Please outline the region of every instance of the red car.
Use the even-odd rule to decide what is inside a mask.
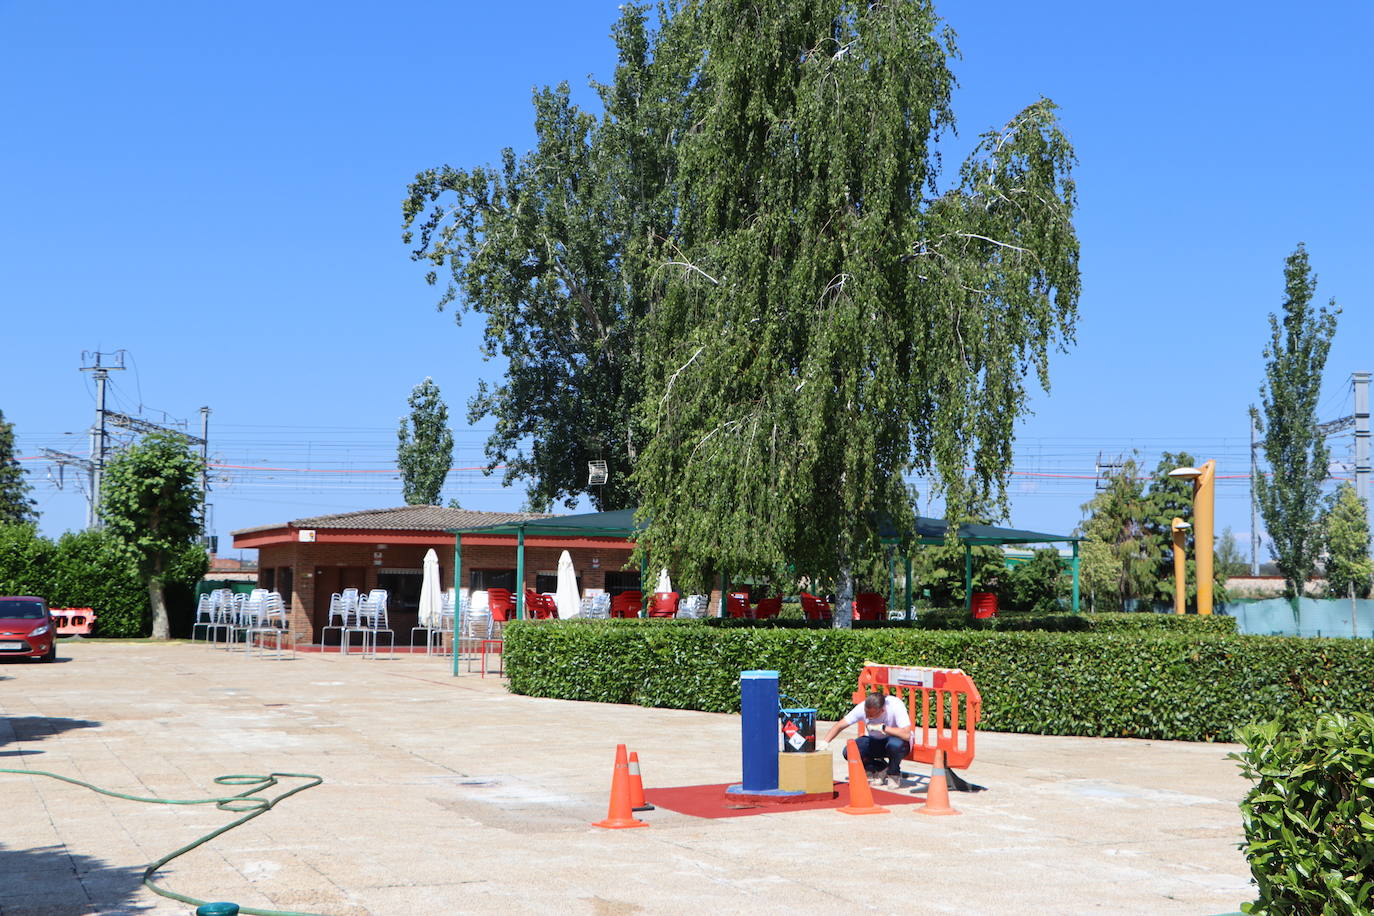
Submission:
[[[0,597],[0,657],[29,657],[51,662],[56,658],[55,626],[44,599],[30,596]]]

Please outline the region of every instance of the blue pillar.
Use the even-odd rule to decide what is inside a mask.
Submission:
[[[731,794],[772,795],[791,795],[803,793],[779,791],[779,753],[780,749],[778,672],[771,670],[748,670],[741,672],[741,716],[742,782],[726,789]]]

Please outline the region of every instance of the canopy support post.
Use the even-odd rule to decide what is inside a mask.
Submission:
[[[972,579],[972,559],[971,548],[966,542],[964,545],[964,574],[965,596],[965,611],[971,611]]]
[[[461,576],[462,565],[461,556],[461,533],[455,534],[453,584],[455,595],[455,603],[451,641],[451,647],[453,652],[452,675],[456,677],[459,673],[459,635],[462,631]]]
[[[524,596],[525,592],[524,585],[525,547],[525,528],[522,524],[517,531],[517,558],[516,581],[516,620],[524,619]]]
[[[904,577],[905,584],[904,591],[904,617],[908,620],[912,619],[913,594],[912,575],[912,561],[909,544],[904,551]]]
[[[1071,569],[1072,575],[1072,613],[1076,614],[1080,613],[1080,568],[1079,541],[1071,541],[1072,547]]]

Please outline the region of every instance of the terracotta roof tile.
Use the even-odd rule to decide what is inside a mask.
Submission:
[[[468,528],[549,517],[541,513],[522,513],[488,512],[433,506],[416,505],[391,508],[366,510],[296,519],[286,523],[236,530],[234,535],[289,526],[298,529],[377,529],[431,531],[444,531],[456,528]]]

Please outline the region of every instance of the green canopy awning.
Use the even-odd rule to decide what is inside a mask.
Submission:
[[[635,524],[633,508],[613,511],[549,517],[470,528],[450,529],[448,533],[459,534],[477,533],[514,535],[523,531],[527,536],[576,537],[611,537],[632,538],[643,527]]]

